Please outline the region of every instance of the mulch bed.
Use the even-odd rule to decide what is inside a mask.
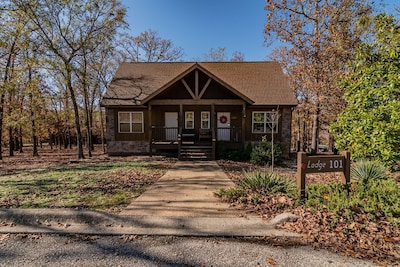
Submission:
[[[310,245],[316,248],[322,248],[351,257],[366,259],[383,266],[400,266],[400,228],[394,226],[382,218],[378,221],[372,222],[366,214],[360,214],[350,221],[343,216],[339,217],[329,211],[306,208],[295,204],[295,201],[286,197],[277,195],[278,196],[266,196],[260,199],[256,205],[250,201],[242,201],[242,203],[231,203],[231,205],[238,207],[248,213],[255,213],[266,219],[270,219],[279,214],[285,212],[291,212],[299,216],[299,219],[293,222],[287,222],[279,226],[279,228],[296,232],[302,235],[305,241]],[[235,162],[223,160],[219,160],[218,164],[222,167],[224,171],[234,182],[241,178],[243,171],[251,171],[260,168],[247,162]],[[332,173],[307,176],[307,184],[314,183],[325,183],[335,181],[339,181],[340,177]],[[295,179],[296,175],[296,167],[294,162],[286,162],[286,167],[276,167],[275,171]],[[399,174],[395,177],[399,182]]]

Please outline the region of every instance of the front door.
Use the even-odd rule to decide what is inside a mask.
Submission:
[[[230,135],[231,135],[230,131],[231,119],[230,112],[217,112],[217,135],[218,141],[230,141]]]
[[[165,136],[167,141],[176,141],[178,137],[178,112],[165,112]]]

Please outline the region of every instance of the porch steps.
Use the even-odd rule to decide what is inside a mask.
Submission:
[[[212,146],[182,146],[181,148],[180,155],[180,159],[183,160],[212,160],[214,159],[212,150]]]

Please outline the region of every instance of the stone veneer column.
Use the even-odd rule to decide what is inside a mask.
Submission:
[[[112,109],[106,108],[106,141],[107,153],[110,154],[110,152],[114,151],[115,149],[115,127],[114,110]]]
[[[284,151],[282,151],[285,155],[289,155],[290,151],[291,143],[291,136],[292,116],[292,111],[290,107],[285,107],[281,109],[282,123],[282,135],[281,140],[283,144],[283,147]]]

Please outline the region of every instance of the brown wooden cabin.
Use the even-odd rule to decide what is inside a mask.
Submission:
[[[116,155],[146,153],[151,154],[166,151],[176,151],[180,159],[195,158],[215,159],[217,146],[222,144],[227,149],[243,148],[250,142],[260,141],[263,135],[271,136],[272,126],[271,117],[278,109],[280,117],[275,129],[275,139],[284,144],[285,154],[289,153],[291,134],[292,109],[297,103],[278,62],[177,62],[175,63],[121,63],[101,103],[106,110],[107,132],[107,150],[109,155]]]

